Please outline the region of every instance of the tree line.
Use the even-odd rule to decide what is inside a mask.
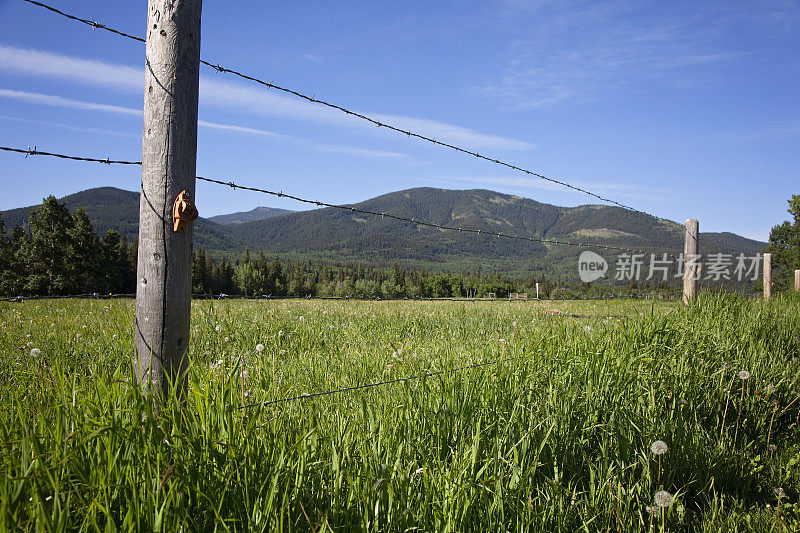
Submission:
[[[621,288],[578,285],[567,279],[540,275],[524,278],[507,276],[496,272],[437,272],[422,268],[407,268],[396,264],[391,268],[379,268],[356,262],[340,263],[286,260],[260,252],[252,258],[248,251],[234,259],[200,250],[194,253],[192,269],[192,291],[197,294],[240,294],[250,296],[294,297],[321,296],[376,298],[484,297],[493,294],[501,298],[515,291],[535,296],[537,282],[543,297],[600,296],[611,291],[618,293]],[[71,214],[67,206],[50,196],[30,212],[27,227],[16,226],[8,232],[0,214],[0,296],[42,296],[96,293],[103,294],[133,294],[136,288],[137,242],[131,242],[114,230],[108,230],[101,239],[94,231],[90,219],[81,208]],[[777,289],[788,288],[793,282],[793,270],[800,267],[800,195],[794,195],[789,202],[792,219],[772,229],[768,251],[772,251]],[[668,287],[631,282],[624,292],[631,293]]]
[[[251,259],[249,251],[233,261],[224,256],[215,256],[201,249],[194,253],[192,271],[193,293],[286,296],[329,296],[375,298],[410,298],[484,296],[491,293],[504,298],[511,292],[535,292],[535,283],[540,281],[543,292],[550,293],[560,285],[544,279],[516,279],[496,273],[467,272],[455,273],[403,268],[396,264],[390,269],[377,268],[360,263],[333,264],[308,261],[287,261],[260,253]],[[50,196],[30,212],[27,227],[17,226],[7,232],[0,213],[0,294],[7,296],[31,296],[89,294],[129,294],[135,292],[137,243],[128,241],[115,230],[108,230],[102,238],[95,234],[90,219],[81,208],[71,214],[67,206]]]

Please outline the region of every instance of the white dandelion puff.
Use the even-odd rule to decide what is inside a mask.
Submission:
[[[665,454],[668,450],[668,446],[663,440],[657,440],[651,444],[651,450],[653,454],[658,455]]]
[[[673,502],[673,496],[669,492],[661,490],[655,493],[654,498],[655,504],[660,507],[665,508],[670,506]]]
[[[258,344],[257,344],[255,348],[257,352],[263,352],[264,348],[264,345],[260,343]]]
[[[751,376],[749,372],[745,370],[740,370],[737,375],[740,379],[744,381],[748,380]]]
[[[30,351],[30,355],[35,358],[38,358],[41,352],[38,348],[32,348]]]
[[[591,326],[587,325],[584,327],[584,331],[588,333],[592,331],[592,330]]]
[[[777,498],[780,499],[784,498],[786,495],[784,489],[779,487],[779,488],[774,489],[774,491],[773,491]]]

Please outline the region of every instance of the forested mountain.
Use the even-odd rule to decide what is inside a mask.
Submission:
[[[248,211],[214,216],[207,219],[211,221],[222,225],[247,222],[261,220],[284,215],[296,212],[292,210],[260,206]]]
[[[578,254],[574,247],[500,238],[490,234],[500,232],[538,239],[549,239],[677,252],[683,249],[683,227],[676,223],[612,206],[586,205],[572,208],[560,207],[525,198],[484,190],[449,190],[430,188],[416,188],[378,196],[352,206],[361,209],[402,216],[446,226],[479,229],[486,234],[463,233],[443,230],[381,217],[328,208],[284,214],[261,220],[243,221],[249,213],[238,213],[231,219],[239,222],[220,224],[200,217],[195,224],[195,249],[203,248],[212,253],[242,254],[247,247],[253,253],[260,251],[301,259],[356,261],[387,267],[397,262],[411,266],[450,270],[482,268],[518,274],[543,271],[573,272]],[[132,242],[137,233],[138,193],[107,187],[75,193],[60,200],[72,211],[83,207],[98,235],[113,228]],[[766,244],[729,233],[701,235],[701,250],[706,254],[719,251],[753,254],[762,251]],[[21,208],[1,213],[7,229],[26,222],[29,208]]]
[[[103,236],[110,229],[114,229],[131,243],[138,237],[139,193],[112,187],[101,187],[78,192],[59,199],[73,214],[78,208],[83,208],[97,234]],[[244,251],[244,246],[230,240],[234,238],[220,225],[201,217],[195,221],[195,247],[202,247],[211,250]],[[17,225],[27,226],[30,210],[37,206],[29,206],[2,212],[2,219],[5,223],[6,228],[10,229]]]

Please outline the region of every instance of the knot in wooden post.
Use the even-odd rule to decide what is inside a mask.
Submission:
[[[198,217],[198,210],[192,202],[189,193],[185,190],[183,190],[176,199],[173,206],[173,224],[174,232],[180,233],[184,231],[184,229]]]

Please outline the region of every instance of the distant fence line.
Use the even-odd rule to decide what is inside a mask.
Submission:
[[[192,294],[192,299],[199,300],[329,300],[356,301],[406,301],[461,302],[550,301],[576,301],[599,300],[634,299],[677,299],[680,294],[680,288],[670,291],[655,292],[636,294],[617,294],[598,296],[554,298],[518,298],[502,297],[498,298],[464,297],[428,297],[424,298],[402,297],[394,298],[376,297],[340,296],[289,296],[255,295],[201,294]],[[130,299],[135,298],[136,294],[113,294],[87,293],[86,294],[35,296],[21,296],[0,298],[0,302],[21,303],[28,301],[78,299],[100,300],[123,299]]]

